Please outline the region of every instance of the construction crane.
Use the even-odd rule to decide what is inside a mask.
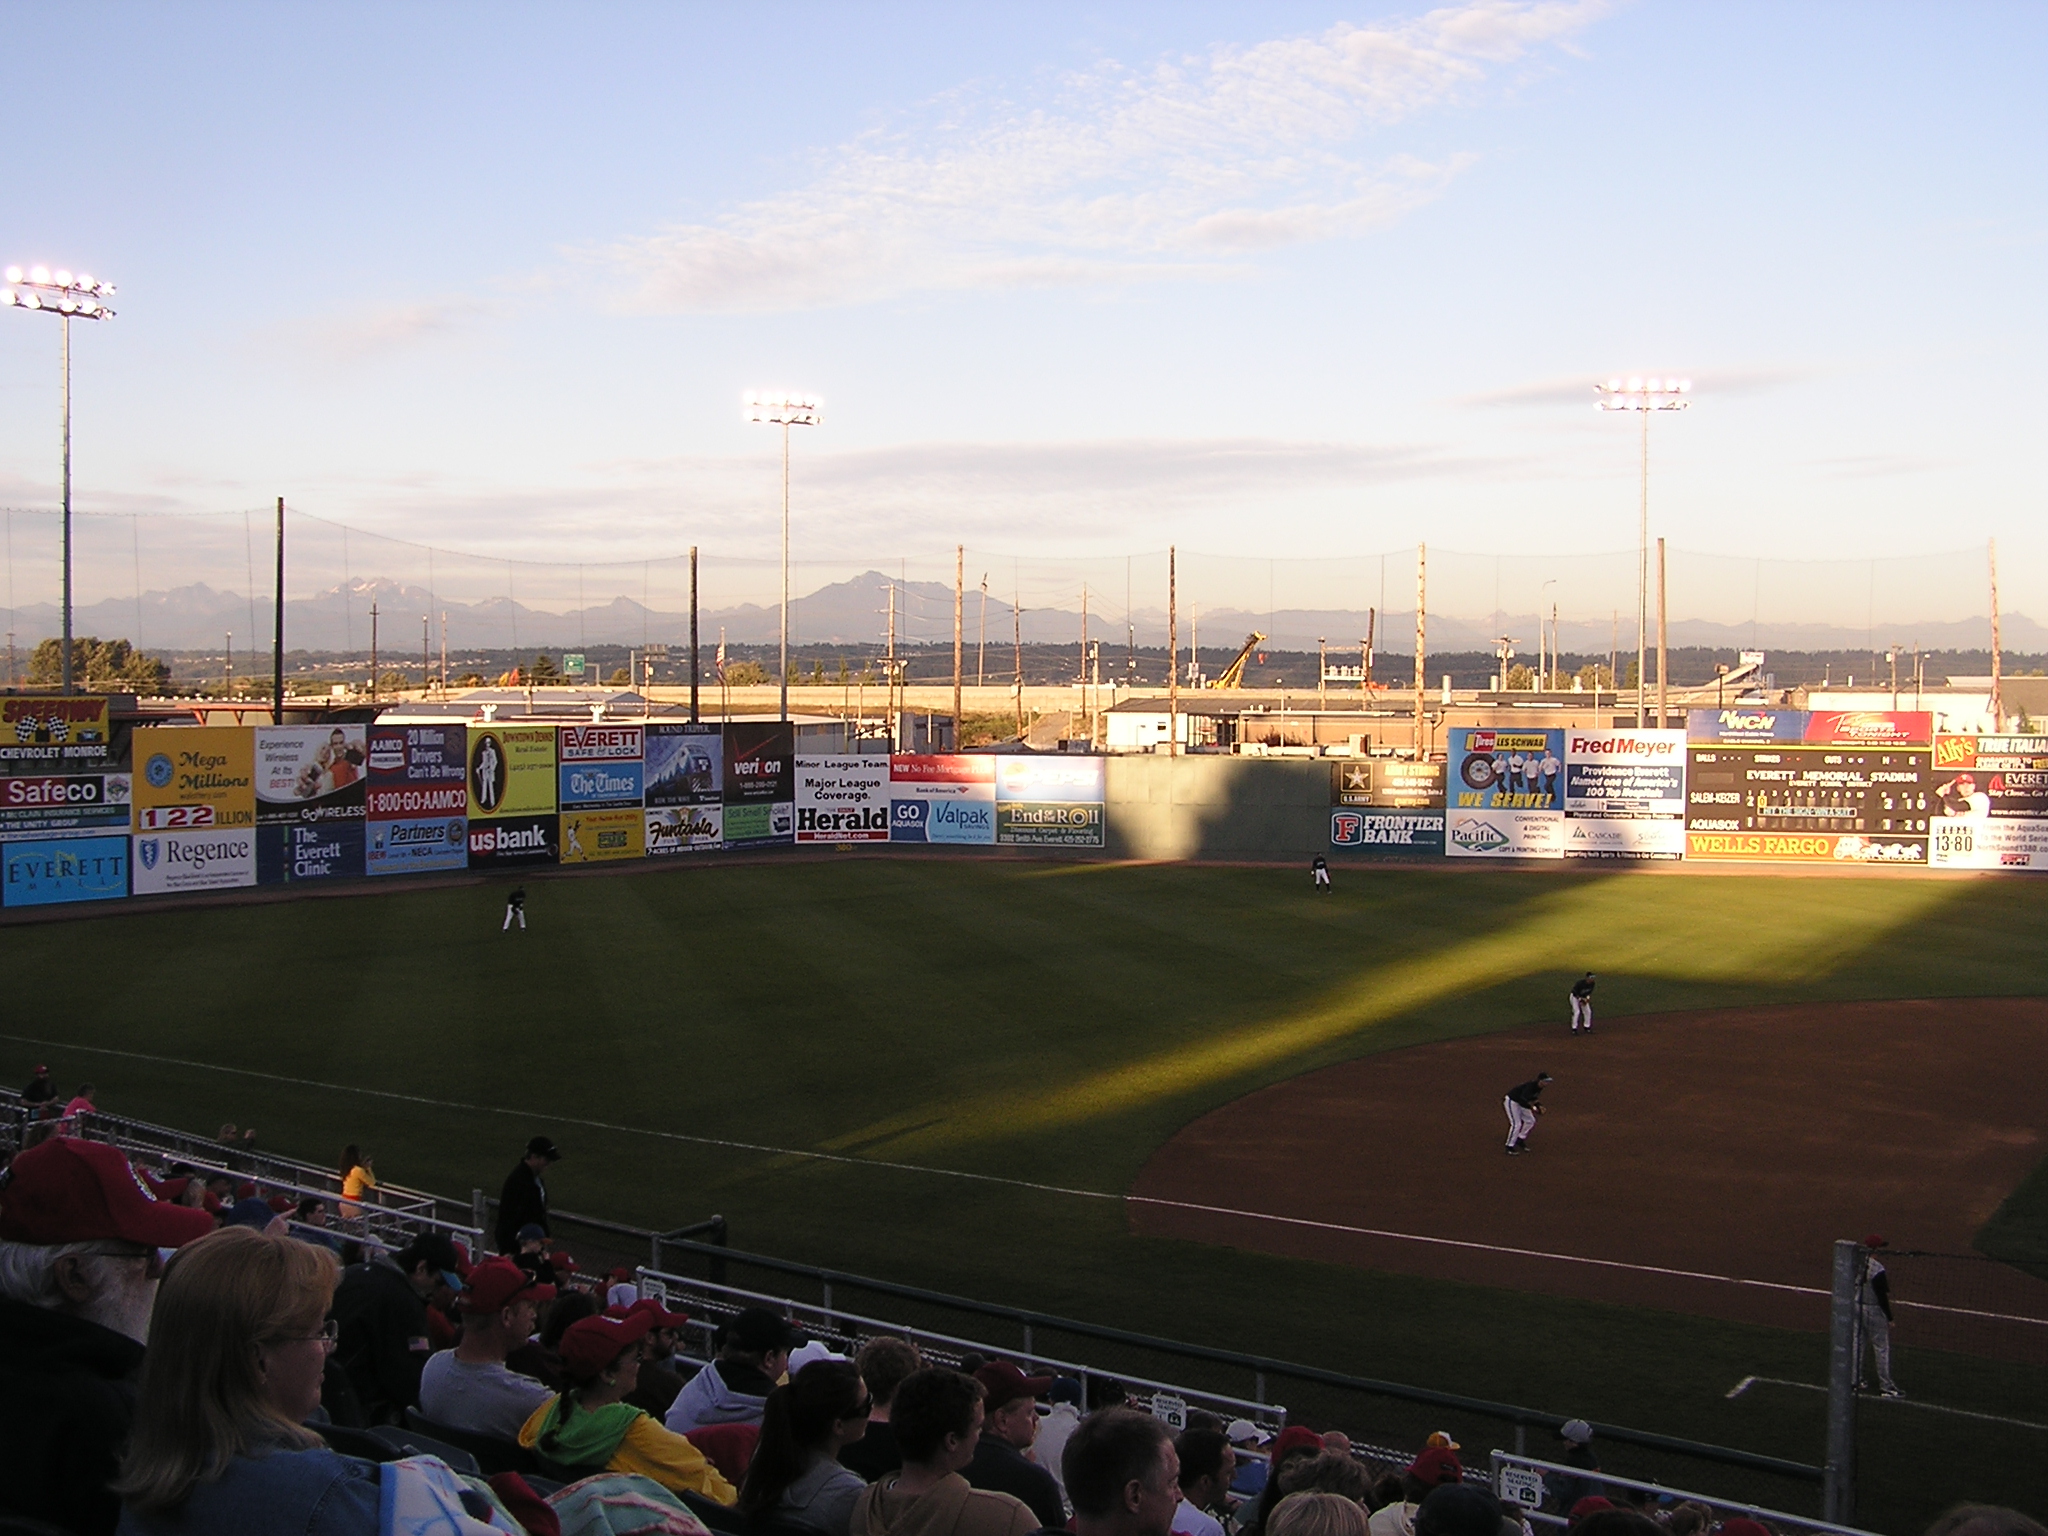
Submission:
[[[1240,686],[1247,663],[1254,649],[1267,638],[1264,633],[1253,631],[1247,638],[1238,654],[1225,670],[1215,679],[1206,684],[1207,688],[1222,690],[1235,689]]]

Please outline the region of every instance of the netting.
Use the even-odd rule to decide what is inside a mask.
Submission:
[[[1882,1255],[1890,1273],[1899,1347],[1945,1350],[2009,1362],[2048,1366],[2048,1283],[2015,1267],[1973,1254],[1954,1254],[1908,1250],[1886,1250]]]
[[[686,549],[635,560],[575,539],[545,562],[440,548],[293,511],[288,512],[287,647],[360,656],[369,650],[374,605],[380,649],[397,656],[438,648],[516,650],[687,643],[690,572]],[[1804,561],[1702,554],[1673,546],[1667,557],[1672,647],[1983,650],[1989,645],[1987,552],[1974,548],[1901,557]],[[81,514],[75,518],[75,630],[165,653],[269,648],[273,586],[273,510],[256,508],[213,515]],[[1380,655],[1413,654],[1417,551],[1413,548],[1306,560],[1184,550],[1178,552],[1179,644],[1225,658],[1255,629],[1273,649],[1350,653],[1371,633]],[[1426,559],[1430,651],[1491,650],[1502,636],[1529,657],[1554,616],[1556,642],[1567,654],[1635,653],[1638,553],[1492,555],[1430,548]],[[969,670],[1014,643],[1079,644],[1084,624],[1108,677],[1127,648],[1164,646],[1168,627],[1168,552],[1079,557],[968,548],[959,563]],[[884,645],[892,627],[901,646],[952,642],[956,559],[952,545],[865,560],[805,558],[799,525],[791,571],[791,642]],[[6,510],[6,628],[23,651],[60,630],[60,519],[46,508]],[[777,637],[779,561],[703,550],[699,570],[700,640],[771,644]],[[2048,649],[2048,639],[2007,594],[2004,647],[2021,653]]]

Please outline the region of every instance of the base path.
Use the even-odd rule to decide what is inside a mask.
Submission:
[[[2048,999],[2014,998],[1873,1002],[1704,1011],[1602,1020],[1591,1035],[1571,1036],[1559,1022],[1363,1057],[1253,1093],[1192,1123],[1148,1160],[1131,1193],[1135,1231],[1386,1270],[1796,1327],[1824,1327],[1832,1241],[1882,1232],[1896,1246],[1968,1254],[1973,1235],[2043,1155],[2048,1121]],[[1542,1069],[1554,1075],[1527,1156],[1507,1157],[1503,1094]],[[2048,1317],[2048,1288],[1998,1265],[1995,1310]],[[1893,1266],[1905,1301],[1910,1263]]]

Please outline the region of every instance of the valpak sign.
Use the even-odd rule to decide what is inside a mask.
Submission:
[[[131,862],[133,889],[136,896],[252,886],[257,883],[256,836],[253,824],[237,829],[213,828],[145,833],[134,836]]]
[[[987,754],[903,755],[890,758],[890,841],[989,846],[995,844],[995,758]]]
[[[891,761],[884,757],[853,755],[797,759],[795,782],[795,839],[797,843],[885,842],[890,839]]]

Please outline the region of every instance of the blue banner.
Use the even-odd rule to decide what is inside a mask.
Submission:
[[[34,839],[6,843],[0,873],[0,902],[15,907],[124,898],[129,894],[129,837],[123,836]]]

